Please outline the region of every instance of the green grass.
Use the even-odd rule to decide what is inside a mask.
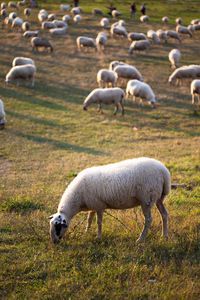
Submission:
[[[41,32],[41,36],[51,39],[56,51],[52,54],[31,52],[30,41],[23,39],[21,35],[4,26],[0,26],[0,34],[3,41],[0,45],[0,97],[4,102],[7,120],[6,129],[0,132],[0,292],[1,299],[139,299],[199,299],[200,257],[200,112],[198,107],[191,104],[190,81],[186,81],[179,87],[168,85],[167,80],[172,71],[168,59],[169,50],[179,48],[182,54],[180,64],[199,64],[200,52],[199,48],[200,32],[195,32],[192,38],[185,37],[181,45],[170,39],[169,44],[153,45],[148,53],[128,55],[129,41],[109,38],[104,54],[91,51],[77,52],[75,40],[78,35],[88,35],[94,38],[101,29],[99,25],[100,17],[91,16],[92,8],[97,7],[107,12],[107,1],[81,1],[80,5],[84,10],[82,23],[75,25],[71,21],[67,35],[51,38],[48,32]],[[55,212],[61,197],[66,187],[82,169],[95,165],[100,165],[140,156],[153,157],[162,161],[170,170],[173,182],[182,183],[186,186],[171,191],[165,202],[169,213],[169,241],[161,239],[161,221],[157,208],[153,209],[153,223],[144,244],[139,245],[135,244],[143,225],[143,216],[140,208],[122,211],[108,211],[103,220],[103,237],[101,241],[96,240],[96,224],[92,224],[91,232],[85,233],[87,215],[83,212],[75,216],[66,235],[58,245],[53,245],[50,240],[48,216]],[[103,107],[103,114],[99,114],[95,106],[89,107],[87,112],[83,111],[82,106],[83,101],[90,91],[97,87],[96,78],[97,70],[107,67],[112,60],[121,60],[136,66],[143,76],[145,82],[151,85],[156,96],[158,106],[153,111],[146,101],[141,109],[137,103],[125,102],[125,114],[123,118],[120,111],[114,118],[112,106]],[[146,33],[148,29],[156,29],[162,28],[161,19],[166,14],[170,19],[170,24],[164,28],[175,29],[175,17],[180,16],[183,20],[183,25],[188,25],[191,20],[199,17],[199,1],[152,1],[147,1],[147,13],[150,17],[150,24],[139,24],[139,2],[137,6],[136,20],[129,20],[129,4],[125,1],[116,1],[115,5],[123,14],[128,32],[133,31]],[[34,89],[25,84],[6,86],[4,80],[15,56],[26,56],[35,60],[37,71]],[[37,19],[38,10],[43,7],[56,14],[59,20],[63,14],[59,9],[60,3],[50,1],[42,2],[38,1],[39,8],[33,10],[30,19],[33,30],[40,28]],[[19,9],[18,15],[23,17],[23,9]]]

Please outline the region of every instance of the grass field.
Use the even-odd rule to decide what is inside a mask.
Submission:
[[[86,35],[95,38],[98,32],[102,30],[99,25],[100,17],[91,16],[92,7],[100,7],[106,12],[107,1],[90,1],[86,0],[79,3],[83,9],[83,20],[77,25],[70,23],[68,33],[61,37],[50,37],[49,32],[41,32],[41,36],[49,38],[55,47],[54,54],[43,52],[35,53],[31,51],[30,40],[23,39],[22,34],[0,24],[0,97],[4,102],[7,120],[6,128],[0,134],[0,299],[162,299],[200,299],[200,293],[200,112],[198,107],[191,104],[190,81],[185,81],[182,86],[171,86],[166,82],[172,71],[168,59],[170,49],[179,48],[182,54],[179,65],[200,64],[200,31],[195,32],[192,38],[184,37],[182,44],[170,39],[168,44],[152,45],[149,53],[128,55],[129,40],[109,37],[105,53],[95,53],[91,50],[78,53],[75,41],[77,36]],[[153,221],[144,245],[135,245],[142,227],[144,219],[140,208],[122,211],[108,211],[103,220],[103,237],[101,241],[96,240],[96,224],[92,224],[91,233],[85,234],[87,214],[81,213],[74,218],[67,234],[57,246],[50,242],[48,216],[55,213],[61,196],[69,183],[82,169],[95,165],[100,165],[141,156],[153,157],[163,162],[170,170],[173,182],[184,183],[185,187],[172,190],[165,203],[169,214],[169,241],[161,239],[161,220],[157,208],[153,209]],[[121,112],[113,117],[113,106],[103,107],[103,114],[99,114],[95,106],[89,107],[87,112],[83,111],[82,104],[86,96],[97,86],[96,74],[99,69],[107,67],[112,60],[120,60],[133,65],[142,73],[145,82],[151,85],[157,100],[157,107],[153,110],[146,101],[141,108],[137,103],[125,102],[125,115],[121,117]],[[183,17],[183,25],[188,25],[192,19],[199,18],[199,1],[152,1],[147,1],[147,13],[150,17],[149,24],[139,24],[139,3],[135,21],[129,19],[129,4],[125,1],[115,1],[117,9],[123,13],[128,32],[134,31],[146,33],[148,29],[175,28],[175,17]],[[15,56],[30,57],[35,60],[37,70],[34,89],[26,84],[6,86],[5,77],[11,66],[12,61]],[[49,13],[56,13],[58,20],[63,16],[58,3],[47,1],[33,9],[30,19],[33,30],[41,28],[36,17],[40,8],[47,8]],[[169,25],[163,26],[160,20],[166,14],[170,19]],[[17,14],[24,18],[22,8]],[[125,83],[120,86],[125,89]]]

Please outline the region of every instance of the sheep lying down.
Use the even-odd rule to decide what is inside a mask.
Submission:
[[[102,221],[104,209],[129,209],[137,206],[141,206],[145,219],[144,227],[140,236],[137,242],[143,242],[145,238],[152,221],[151,209],[155,203],[162,217],[163,233],[164,237],[168,238],[168,213],[163,203],[165,198],[170,193],[171,183],[170,174],[167,168],[160,162],[151,158],[140,157],[102,166],[92,167],[81,171],[73,181],[69,184],[62,197],[58,207],[57,213],[49,217],[50,221],[50,234],[51,238],[54,243],[58,242],[62,237],[68,228],[71,220],[76,214],[82,211],[90,211],[88,217],[88,223],[85,231],[89,231],[95,212],[97,215],[98,233],[97,237],[102,238]]]

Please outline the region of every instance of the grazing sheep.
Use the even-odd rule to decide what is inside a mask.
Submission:
[[[21,27],[24,32],[29,30],[31,26],[31,24],[29,22],[25,21],[24,23],[23,21],[22,27]]]
[[[199,23],[200,21],[200,19],[195,19],[191,21],[191,24],[194,25]]]
[[[184,26],[178,25],[176,28],[176,32],[183,34],[187,34],[191,36],[189,37],[192,37],[192,33],[188,28]]]
[[[122,65],[118,65],[114,68],[114,72],[118,73],[117,74],[118,78],[131,79],[138,79],[139,81],[143,81],[143,79],[141,73],[137,70],[138,69],[134,67],[126,64]]]
[[[102,18],[100,22],[100,25],[104,28],[105,28],[109,25],[109,21],[108,18]]]
[[[114,116],[118,111],[119,107],[119,103],[120,104],[122,111],[122,115],[124,115],[124,111],[123,100],[125,96],[125,95],[124,91],[120,88],[114,87],[116,88],[108,88],[100,89],[102,88],[96,89],[95,89],[88,95],[83,104],[83,109],[87,111],[87,107],[92,104],[98,104],[98,111],[102,113],[102,104],[109,105],[114,104],[115,106]]]
[[[76,41],[78,49],[79,50],[81,50],[82,47],[87,47],[88,49],[88,47],[96,49],[94,50],[97,51],[97,46],[94,40],[94,39],[88,37],[82,36],[81,36],[77,38]]]
[[[121,26],[125,27],[126,24],[124,20],[120,20],[117,22],[119,26]]]
[[[105,46],[107,41],[107,37],[105,33],[103,32],[99,32],[96,38],[96,43],[98,50],[105,49]]]
[[[59,20],[55,20],[52,22],[57,28],[61,28],[66,27],[68,28],[68,24],[67,26],[66,22]]]
[[[82,13],[82,9],[79,7],[76,7],[72,8],[71,12],[73,15],[80,14]]]
[[[82,15],[76,14],[73,18],[74,23],[77,24],[81,21],[82,17],[80,16]]]
[[[92,13],[94,15],[104,15],[103,11],[97,8],[93,8]]]
[[[154,43],[159,44],[160,42],[160,40],[158,36],[155,31],[151,30],[150,29],[147,33],[147,37]]]
[[[30,16],[31,14],[31,9],[29,8],[25,8],[24,11],[24,15],[26,16]]]
[[[126,92],[126,97],[128,98],[129,94],[133,96],[133,101],[135,101],[135,98],[138,97],[140,98],[140,103],[143,107],[143,99],[148,100],[151,104],[153,109],[155,107],[155,103],[156,101],[155,96],[150,86],[146,83],[136,80],[131,80],[127,83]]]
[[[12,67],[20,65],[26,65],[28,64],[35,65],[34,59],[33,61],[31,58],[21,57],[16,57],[13,59],[12,66]]]
[[[109,65],[109,70],[113,71],[114,70],[116,66],[121,65],[128,65],[126,63],[117,61],[112,61]]]
[[[195,31],[195,27],[191,24],[187,26],[188,30],[192,33]]]
[[[12,27],[13,28],[22,29],[23,20],[21,18],[17,17],[14,19],[13,18]]]
[[[2,19],[6,18],[7,17],[7,13],[6,9],[2,9],[0,13],[2,17]]]
[[[13,20],[14,19],[7,17],[4,19],[4,24],[6,25],[10,25],[11,27]]]
[[[128,36],[128,34],[125,27],[121,26],[117,25],[119,26],[111,26],[110,33],[111,31],[111,36],[113,37],[115,35],[123,36],[127,38]]]
[[[61,28],[54,28],[49,30],[50,34],[53,35],[59,35],[66,34],[68,26],[67,27],[67,23],[66,26]]]
[[[17,10],[17,4],[13,2],[8,2],[8,7],[12,8],[16,8]]]
[[[169,18],[166,16],[165,15],[162,19],[162,23],[164,24],[168,24],[169,22]]]
[[[1,10],[6,9],[7,5],[5,2],[2,2],[1,5]]]
[[[26,0],[22,1],[18,1],[17,4],[18,7],[25,6],[26,4]]]
[[[44,48],[48,50],[49,48],[51,53],[52,51],[53,53],[54,48],[50,41],[45,38],[33,37],[31,40],[31,44],[33,52],[34,50],[38,51],[38,48]]]
[[[128,53],[131,54],[134,52],[132,51],[142,51],[146,50],[146,52],[148,52],[150,45],[150,44],[149,40],[140,40],[138,41],[133,41],[130,46],[129,49]]]
[[[38,19],[40,23],[44,22],[48,17],[48,14],[46,10],[43,9],[39,11],[38,15]]]
[[[168,37],[165,31],[161,29],[160,29],[156,31],[156,33],[160,40],[164,40],[166,44],[168,41]]]
[[[178,49],[174,49],[170,51],[169,54],[169,60],[171,63],[171,67],[174,68],[178,68],[178,63],[180,59],[181,55],[181,53]]]
[[[103,69],[102,69],[98,71],[97,76],[97,82],[99,86],[99,88],[104,88],[104,84],[107,88],[109,87],[109,83],[111,83],[112,88],[113,87],[116,85],[117,79],[117,73],[109,70]]]
[[[4,107],[3,101],[0,99],[0,130],[4,129],[6,121]]]
[[[118,17],[122,15],[122,13],[116,10],[112,10],[112,14],[111,12],[113,18],[114,18]]]
[[[178,19],[177,17],[175,21],[176,23],[178,25],[182,24],[182,18],[178,17]]]
[[[178,43],[181,43],[181,38],[179,34],[175,31],[171,30],[166,30],[168,31],[165,31],[169,39],[170,38],[176,39],[180,42]]]
[[[71,18],[69,15],[64,15],[62,19],[64,21],[62,22],[68,23]]]
[[[132,41],[143,40],[147,40],[147,36],[143,33],[130,32],[128,35],[128,40]]]
[[[192,100],[192,104],[195,104],[195,95],[197,95],[198,99],[198,105],[200,105],[200,80],[193,80],[191,83],[191,90]]]
[[[170,84],[174,84],[176,80],[177,84],[181,84],[181,80],[185,78],[195,79],[199,77],[200,77],[200,66],[198,65],[191,65],[187,66],[183,66],[175,70],[170,76],[168,80],[168,81]]]
[[[90,227],[96,211],[97,215],[98,233],[97,237],[102,239],[102,223],[103,213],[105,209],[126,209],[141,206],[145,219],[144,227],[140,236],[136,242],[142,242],[144,241],[152,221],[151,210],[155,203],[162,217],[162,229],[163,235],[167,240],[168,236],[168,213],[163,203],[166,196],[170,193],[171,183],[170,172],[160,161],[151,158],[140,157],[102,166],[88,168],[80,172],[76,178],[69,184],[62,197],[58,207],[57,213],[49,217],[50,221],[50,234],[52,242],[57,243],[63,236],[70,224],[72,218],[81,211],[90,211],[88,218],[87,232]]]
[[[27,31],[23,33],[23,37],[27,38],[36,37],[38,36],[39,32],[40,31]]]
[[[24,79],[25,80],[30,80],[33,88],[34,84],[34,76],[36,71],[36,67],[35,66],[31,64],[26,64],[28,65],[24,65],[16,66],[12,67],[11,69],[6,76],[6,82],[8,85],[14,80]],[[17,85],[19,85],[19,83],[17,80]]]
[[[15,19],[17,16],[16,12],[12,12],[8,14],[10,15],[8,17],[12,19]]]
[[[41,28],[44,29],[42,30],[47,29],[57,28],[56,24],[52,22],[48,21],[44,21],[43,23],[42,21]]]
[[[195,31],[198,30],[200,30],[200,24],[194,24],[193,26]]]
[[[70,4],[71,5],[67,5],[61,4],[60,7],[61,10],[64,11],[69,11],[72,5]]]
[[[56,19],[56,15],[54,14],[49,14],[47,18],[48,21],[54,21]]]
[[[140,17],[140,21],[143,23],[147,23],[149,20],[149,16],[145,15],[143,15]]]

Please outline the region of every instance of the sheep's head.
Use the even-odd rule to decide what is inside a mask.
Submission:
[[[57,213],[49,217],[50,221],[50,235],[53,242],[53,243],[57,243],[62,237],[66,231],[69,225],[69,221],[67,224],[66,219],[66,218],[64,214],[62,213]]]

